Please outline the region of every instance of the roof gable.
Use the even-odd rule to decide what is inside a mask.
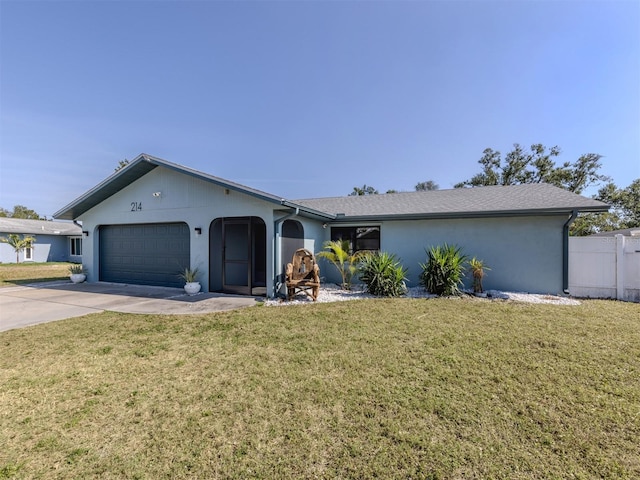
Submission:
[[[304,208],[295,205],[293,206],[283,198],[208,174],[146,154],[141,154],[121,169],[117,171],[99,184],[54,214],[54,218],[72,220],[77,218],[87,211],[91,209],[156,168],[162,167],[203,180],[228,189],[249,195],[271,203],[289,208]],[[320,212],[316,212],[311,209],[305,209],[307,214],[327,218],[332,217]]]

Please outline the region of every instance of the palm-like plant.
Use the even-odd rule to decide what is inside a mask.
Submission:
[[[20,252],[27,248],[31,248],[33,244],[36,240],[34,236],[26,236],[26,235],[21,238],[19,234],[11,234],[7,237],[0,237],[0,242],[5,243],[9,245],[13,248],[16,253],[16,263],[19,263],[19,256]]]
[[[468,262],[473,278],[473,287],[474,293],[482,293],[483,291],[482,280],[485,275],[485,270],[492,270],[487,266],[485,265],[483,260],[480,260],[474,257]]]
[[[387,252],[368,252],[363,258],[359,270],[359,278],[365,283],[367,292],[377,296],[397,297],[405,294],[407,290],[405,282],[407,270],[403,268],[399,261],[394,255]]]
[[[327,260],[336,267],[342,278],[342,289],[351,290],[352,279],[358,270],[358,264],[363,252],[350,252],[349,243],[347,240],[324,241],[323,250],[316,255]]]
[[[420,284],[424,286],[427,291],[434,294],[447,296],[460,294],[460,288],[463,284],[462,279],[464,276],[464,267],[467,257],[462,254],[460,247],[446,244],[445,245],[432,247],[427,252],[428,256],[426,264],[420,264],[422,271],[420,275]]]

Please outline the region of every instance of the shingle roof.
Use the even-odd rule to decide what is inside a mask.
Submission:
[[[65,236],[78,235],[82,235],[82,230],[80,226],[70,222],[63,222],[40,220],[21,219],[0,217],[0,233],[5,234],[53,235]]]
[[[397,217],[426,218],[526,214],[543,213],[555,213],[576,211],[606,211],[610,207],[602,202],[581,196],[549,184],[527,184],[510,186],[495,186],[373,195],[322,198],[293,200],[297,204],[335,214],[346,219],[365,218],[392,218]]]
[[[601,232],[591,235],[593,237],[612,237],[618,234],[625,236],[640,236],[640,227],[633,228],[629,228],[612,231],[605,232]]]

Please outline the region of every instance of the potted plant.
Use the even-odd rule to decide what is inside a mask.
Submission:
[[[199,268],[192,269],[187,266],[179,275],[180,278],[185,281],[184,290],[189,295],[193,295],[199,292],[201,288],[200,284],[197,280],[199,273]]]
[[[86,275],[87,271],[82,264],[73,264],[69,266],[70,280],[74,283],[83,283],[86,279]]]

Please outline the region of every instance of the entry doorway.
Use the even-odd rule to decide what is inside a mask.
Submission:
[[[266,295],[266,259],[267,255],[266,240],[266,226],[263,220],[258,217],[225,217],[214,220],[210,226],[210,240],[209,253],[210,291],[248,295]]]

